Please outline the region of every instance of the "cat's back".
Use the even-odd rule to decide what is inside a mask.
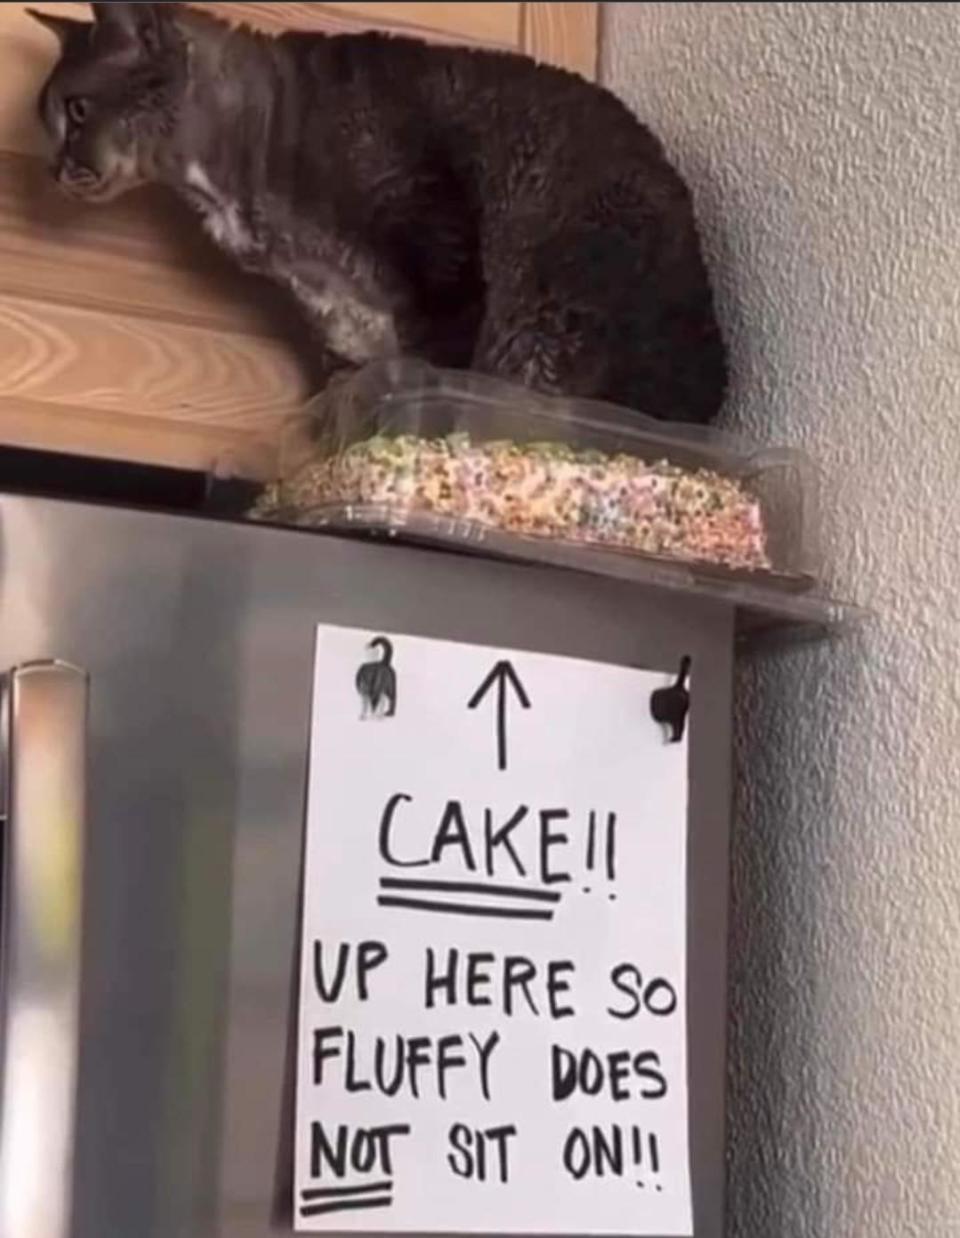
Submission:
[[[574,73],[512,52],[432,44],[409,37],[378,32],[331,36],[288,31],[277,41],[297,65],[302,107],[321,112],[329,124],[350,129],[390,115],[392,129],[428,126],[433,147],[444,141],[455,156],[496,165],[506,153],[538,153],[541,163],[560,162],[566,171],[576,167],[579,181],[613,162],[638,162],[667,167],[660,142],[612,93]]]

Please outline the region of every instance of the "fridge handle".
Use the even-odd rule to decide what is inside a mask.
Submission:
[[[4,1238],[68,1238],[71,1232],[78,1049],[84,854],[85,850],[88,677],[84,671],[61,662],[35,662],[9,672],[3,717],[7,751],[6,829],[4,851],[2,984],[0,1003],[0,1231]]]

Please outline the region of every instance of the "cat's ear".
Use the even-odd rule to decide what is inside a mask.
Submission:
[[[82,33],[85,38],[91,27],[90,23],[28,8],[26,10],[27,14],[54,34],[63,46]]]
[[[118,50],[128,50],[135,47],[152,53],[160,47],[165,23],[173,16],[169,11],[179,6],[155,3],[133,2],[109,2],[91,3],[95,19],[97,40],[108,48]]]

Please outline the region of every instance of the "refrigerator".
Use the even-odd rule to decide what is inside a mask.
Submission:
[[[697,671],[689,722],[688,921],[689,1135],[696,1238],[719,1238],[723,1228],[723,1099],[733,606],[715,598],[683,596],[615,579],[411,546],[238,523],[7,495],[0,497],[0,668],[3,672],[3,960],[0,1035],[0,1233],[3,1238],[259,1238],[291,1232],[299,911],[314,646],[318,622],[662,669],[692,655]]]

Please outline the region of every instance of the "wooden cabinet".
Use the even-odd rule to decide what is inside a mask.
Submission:
[[[263,465],[253,446],[272,419],[296,409],[308,383],[270,291],[229,269],[175,202],[147,191],[103,208],[84,207],[62,200],[49,181],[43,162],[44,142],[35,113],[36,96],[55,54],[54,39],[26,14],[24,3],[0,4],[0,443],[205,469],[224,451],[245,462],[250,472]],[[594,76],[597,52],[597,5],[589,3],[396,3],[206,3],[202,7],[273,30],[288,27],[343,31],[375,27],[407,31],[427,38],[513,48]],[[32,7],[77,16],[76,4],[39,3]]]

